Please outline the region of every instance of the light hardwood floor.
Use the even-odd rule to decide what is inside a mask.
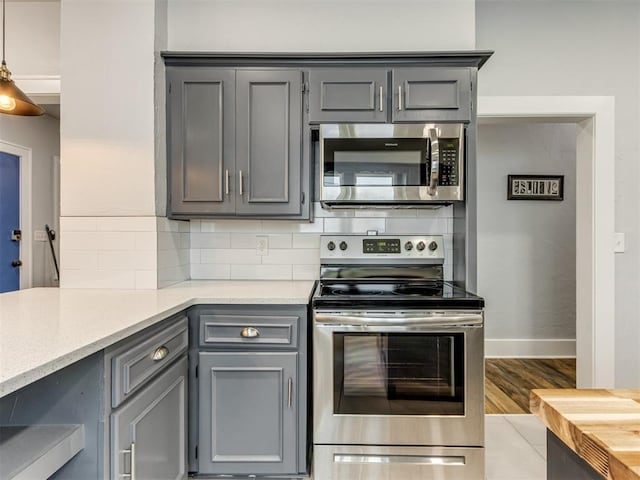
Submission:
[[[508,358],[487,358],[485,362],[485,412],[489,414],[520,414],[529,413],[529,390],[537,388],[575,388],[576,380],[576,366],[575,359],[558,359],[554,358],[538,359]]]

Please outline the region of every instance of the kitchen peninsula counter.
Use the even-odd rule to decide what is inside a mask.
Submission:
[[[172,315],[196,304],[308,304],[312,292],[314,281],[266,281],[189,281],[159,290],[117,290],[34,288],[0,295],[0,398],[107,347]]]
[[[594,476],[589,478],[605,478],[613,480],[640,480],[640,389],[549,389],[545,390],[532,390],[530,400],[530,410],[543,421],[550,432],[590,467]],[[548,467],[559,472],[571,471],[562,469],[574,461],[565,455],[560,461],[557,457],[563,457],[550,447],[547,458]],[[555,438],[548,434],[548,441],[554,442]],[[549,478],[554,477],[548,468]],[[576,465],[583,463],[577,459]],[[568,478],[566,473],[562,473],[564,478]]]

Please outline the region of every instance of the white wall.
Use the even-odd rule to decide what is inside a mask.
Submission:
[[[488,354],[500,354],[501,339],[538,340],[524,346],[523,356],[533,351],[532,344],[540,346],[542,340],[549,340],[544,350],[545,354],[566,355],[564,350],[552,351],[556,339],[575,340],[576,326],[576,244],[575,191],[576,137],[575,124],[519,124],[480,125],[478,136],[478,291],[486,300],[486,315],[485,334],[488,344]],[[564,200],[560,202],[552,201],[507,201],[507,178],[508,174],[553,174],[564,175]],[[564,349],[566,342],[559,342],[560,347]],[[513,347],[509,345],[509,352],[513,354]]]
[[[616,304],[615,321],[616,343],[616,386],[640,387],[640,325],[637,320],[637,313],[640,309],[640,195],[637,188],[640,178],[640,88],[640,2],[623,0],[577,2],[566,0],[542,1],[478,0],[476,11],[477,49],[495,49],[495,54],[479,73],[479,95],[615,95],[616,123],[616,230],[626,234],[627,251],[616,258]]]
[[[169,39],[168,46],[170,50],[232,51],[335,51],[428,51],[473,49],[475,45],[475,33],[474,28],[475,0],[218,0],[169,0]]]
[[[8,67],[16,77],[38,75],[60,75],[60,2],[54,1],[39,2],[23,1],[7,1],[6,6],[6,59]]]
[[[151,0],[116,2],[101,0],[74,1],[62,0],[61,59],[62,86],[61,99],[61,216],[155,216],[154,46],[155,25],[154,20],[155,2]]]
[[[59,121],[47,115],[40,117],[22,117],[7,115],[0,115],[0,140],[27,148],[32,149],[32,218],[31,233],[37,230],[44,231],[47,223],[53,230],[58,222],[54,217],[54,191],[53,156],[59,154],[60,148]],[[48,243],[44,242],[36,242],[31,238],[23,241],[30,241],[33,249],[32,263],[33,287],[54,286],[56,277]]]

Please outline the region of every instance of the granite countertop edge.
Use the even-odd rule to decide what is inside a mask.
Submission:
[[[307,305],[313,292],[314,281],[242,280],[233,281],[212,280],[208,281],[186,281],[159,290],[116,290],[37,288],[0,294],[0,398],[116,343],[194,305],[205,304],[276,304]]]

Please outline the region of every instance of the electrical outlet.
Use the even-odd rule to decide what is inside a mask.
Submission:
[[[34,232],[34,241],[39,242],[46,242],[47,240],[47,235],[45,231],[37,230],[35,231]]]
[[[263,256],[268,254],[268,237],[266,236],[257,236],[257,255],[259,255]]]

